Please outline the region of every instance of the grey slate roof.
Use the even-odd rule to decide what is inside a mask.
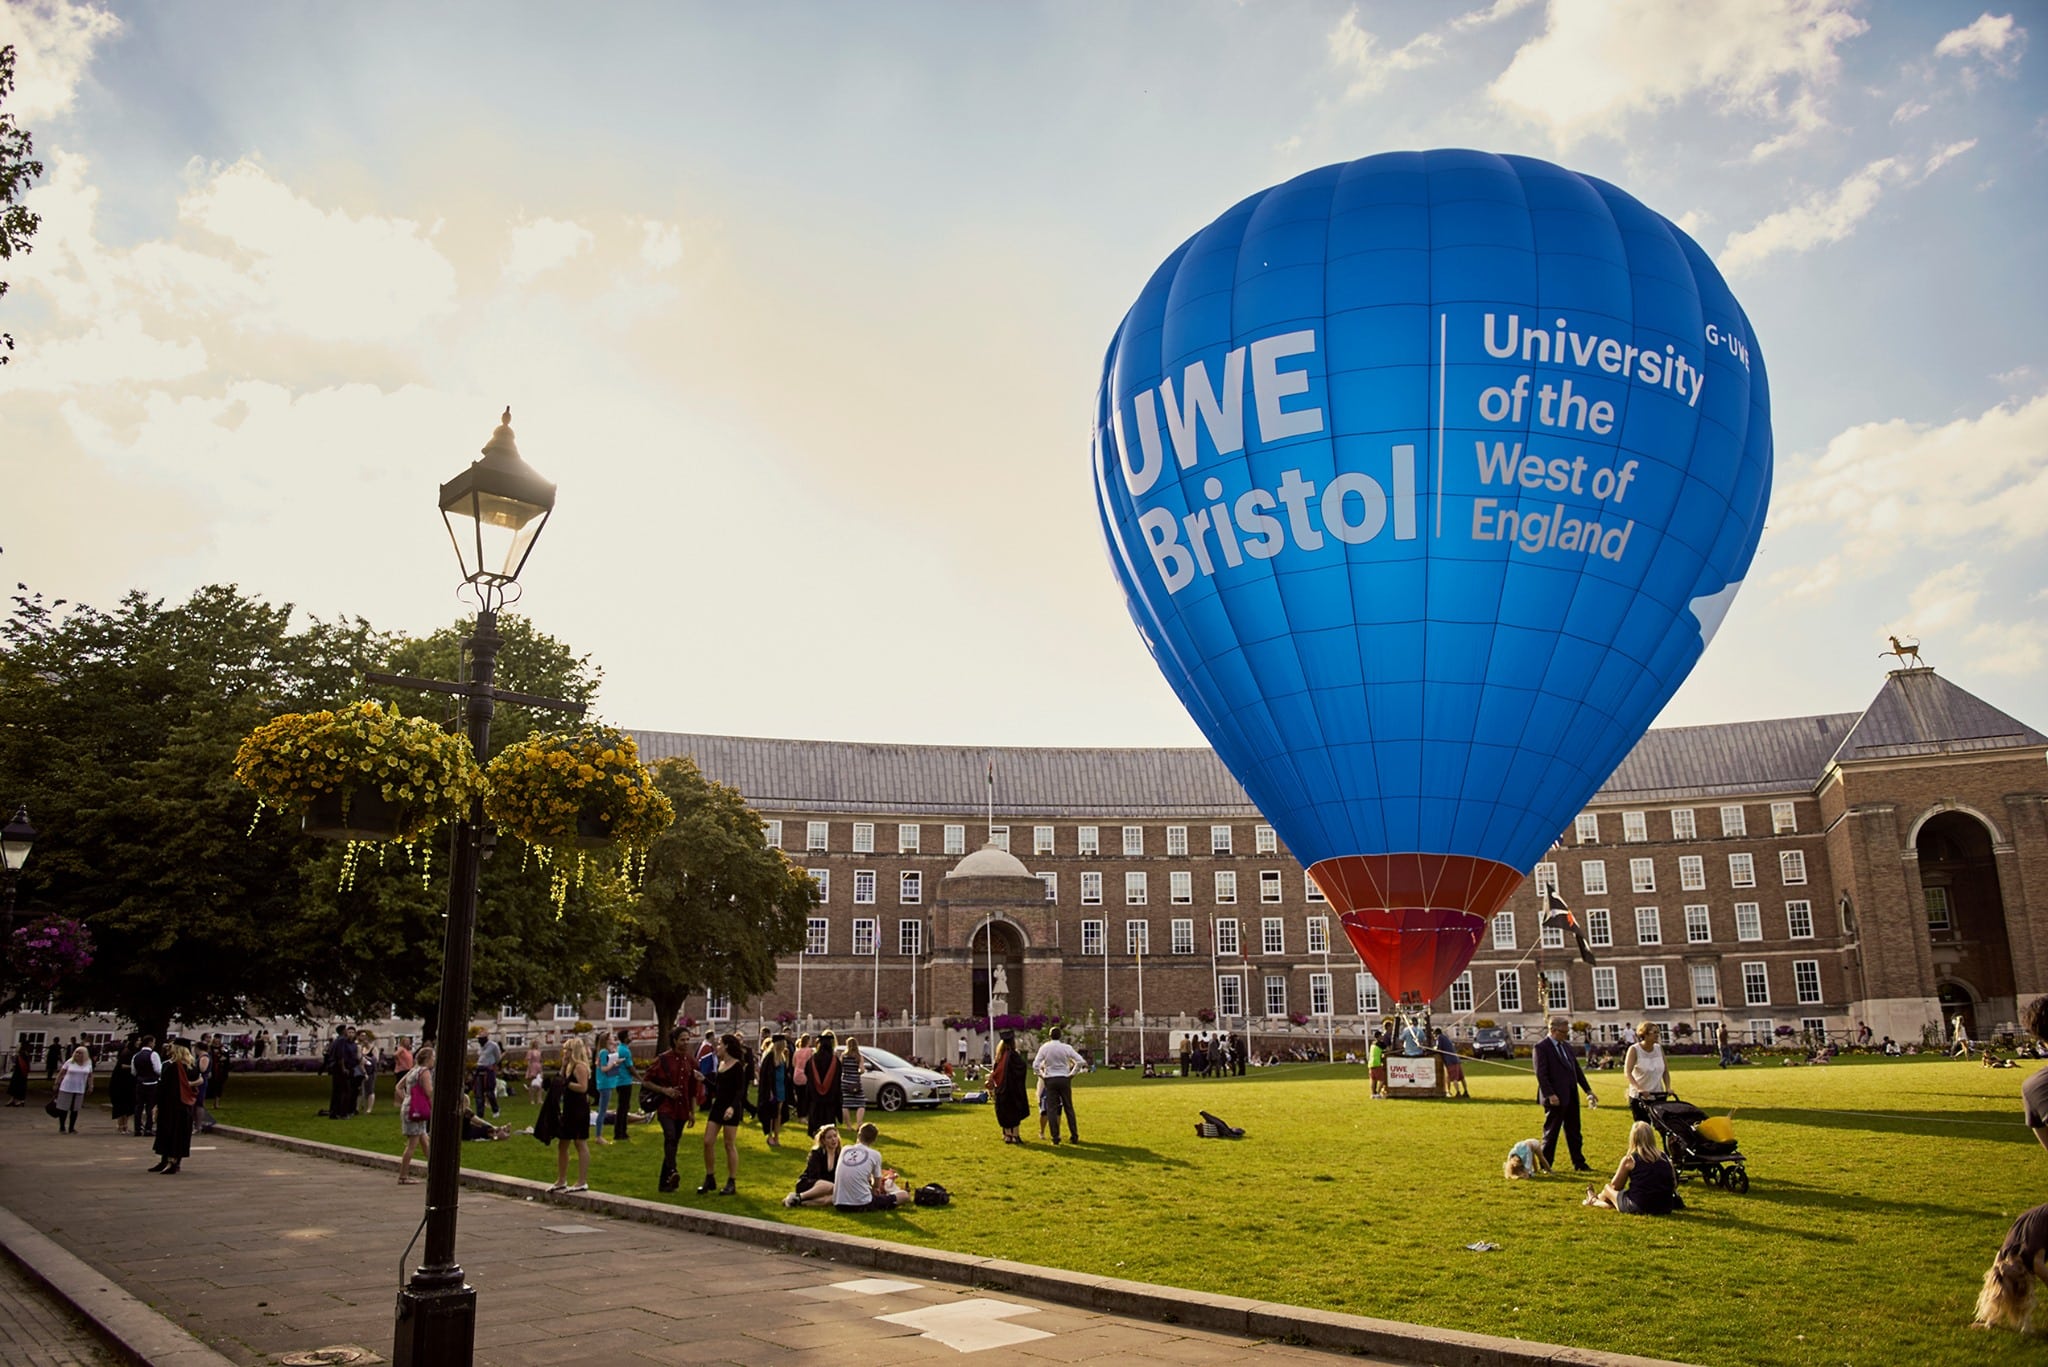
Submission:
[[[989,763],[995,765],[995,814],[1043,819],[1257,817],[1257,810],[1214,753],[1206,748],[1097,749],[907,745],[759,738],[634,731],[644,761],[690,754],[707,775],[739,790],[754,806],[773,811],[967,816],[987,810]],[[1892,673],[1877,699],[1864,712],[1650,730],[1591,801],[1612,804],[1810,791],[1832,762],[2048,745],[2048,739],[1925,669]]]

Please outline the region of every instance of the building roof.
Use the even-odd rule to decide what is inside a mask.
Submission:
[[[770,810],[970,817],[993,806],[995,817],[1086,818],[1258,817],[1257,809],[1211,749],[1202,748],[1100,749],[908,745],[759,738],[634,731],[643,760],[691,755],[706,775],[738,789],[754,807]],[[1612,804],[1799,792],[1813,789],[1832,762],[2048,746],[2048,739],[1926,669],[1896,670],[1864,712],[1650,730],[1629,753],[1591,801]]]
[[[946,874],[946,878],[961,877],[1033,877],[1031,871],[1014,855],[991,844],[969,854],[955,867]]]

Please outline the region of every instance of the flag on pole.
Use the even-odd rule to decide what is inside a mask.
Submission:
[[[1585,963],[1592,964],[1597,962],[1584,932],[1574,915],[1553,889],[1545,889],[1545,909],[1547,913],[1542,922],[1544,929],[1569,929],[1576,940],[1579,952]]]

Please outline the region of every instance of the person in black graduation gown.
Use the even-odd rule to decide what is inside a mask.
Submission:
[[[1031,1115],[1029,1096],[1029,1068],[1017,1051],[1013,1030],[1004,1030],[1001,1034],[991,1073],[991,1090],[995,1113],[1004,1141],[1011,1144],[1023,1143],[1018,1127]]]
[[[197,1077],[191,1053],[183,1043],[173,1046],[161,1079],[155,1139],[152,1148],[160,1157],[160,1162],[148,1171],[175,1174],[180,1170],[182,1159],[190,1155],[194,1108],[198,1100]]]

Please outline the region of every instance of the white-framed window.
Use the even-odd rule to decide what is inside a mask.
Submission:
[[[1643,1003],[1646,1010],[1665,1010],[1669,1008],[1668,984],[1664,965],[1642,965],[1641,974],[1643,993]]]
[[[1646,813],[1639,811],[1623,812],[1623,835],[1624,843],[1645,843],[1648,839]]]
[[[899,919],[899,954],[912,957],[921,955],[923,943],[922,920],[914,918]]]
[[[1592,971],[1593,1007],[1596,1011],[1613,1011],[1619,1009],[1617,976],[1615,968],[1595,966]]]
[[[555,1004],[553,1012],[553,1017],[556,1022],[568,1021],[573,1022],[579,1018],[579,1003],[563,1002]]]
[[[1234,905],[1237,901],[1237,873],[1233,870],[1217,870],[1214,874],[1214,901],[1220,905]]]
[[[1789,939],[1808,939],[1814,937],[1814,926],[1811,901],[1806,900],[1790,900],[1785,903]]]
[[[1287,1014],[1286,978],[1278,975],[1269,975],[1264,978],[1265,1012],[1268,1017],[1281,1017]]]
[[[1807,881],[1807,875],[1804,851],[1799,850],[1779,851],[1782,883],[1786,885],[1804,885]]]
[[[1195,951],[1194,921],[1190,918],[1173,918],[1170,925],[1170,952],[1176,955],[1192,955]]]
[[[1260,885],[1260,902],[1265,903],[1280,903],[1283,899],[1280,870],[1261,870],[1259,875]]]
[[[1010,845],[1009,827],[1005,825],[996,825],[989,828],[989,843],[992,847],[1009,853]]]
[[[1036,875],[1044,885],[1046,890],[1045,901],[1050,902],[1058,902],[1058,876],[1056,871],[1040,871]]]
[[[1767,1018],[1752,1018],[1745,1022],[1751,1043],[1769,1044],[1774,1036],[1774,1021]]]
[[[1357,971],[1354,976],[1357,1014],[1361,1016],[1376,1016],[1382,1010],[1380,988],[1374,976],[1368,971]],[[1468,971],[1462,979],[1469,995],[1470,976]],[[1457,985],[1454,981],[1452,990],[1455,997]]]
[[[1687,944],[1711,943],[1712,937],[1709,905],[1701,904],[1687,904],[1684,908]]]
[[[507,1004],[500,1007],[499,1016],[499,1021],[517,1021],[523,1019],[523,1015],[515,1005]]]
[[[502,1041],[503,1046],[506,1050],[521,1049],[527,1047],[528,1041],[528,1035],[522,1031],[506,1031]]]
[[[1149,920],[1126,920],[1126,954],[1133,956],[1150,953],[1149,938]]]
[[[1138,857],[1144,855],[1144,828],[1140,825],[1124,825],[1122,829],[1122,851],[1125,857]]]
[[[1215,923],[1216,952],[1220,955],[1236,955],[1240,953],[1239,921],[1234,917],[1218,919]]]
[[[1080,874],[1080,901],[1083,906],[1103,904],[1103,874],[1097,871],[1085,871]]]
[[[1127,905],[1146,905],[1148,900],[1147,875],[1145,871],[1127,871],[1125,875],[1125,892]]]
[[[764,844],[769,848],[781,848],[783,840],[783,822],[779,819],[768,819],[763,821],[764,835]]]
[[[1738,941],[1747,942],[1760,941],[1762,936],[1760,904],[1753,902],[1739,902],[1734,905]]]
[[[1948,888],[1943,885],[1923,888],[1928,925],[1930,929],[1946,931],[1952,928],[1951,908]]]
[[[707,1023],[729,1023],[732,1017],[732,1003],[729,994],[715,993],[707,997],[706,1013]]]
[[[966,852],[965,826],[960,824],[946,824],[943,829],[943,853],[947,855],[960,855]]]
[[[1563,948],[1565,943],[1565,932],[1562,926],[1553,927],[1539,920],[1539,943],[1541,948],[1548,949]]]
[[[1603,860],[1586,860],[1581,863],[1582,890],[1585,895],[1605,895],[1608,889],[1605,864]]]
[[[1277,837],[1274,827],[1263,824],[1255,826],[1255,854],[1268,854],[1278,852]]]
[[[617,985],[608,985],[606,993],[606,1021],[625,1021],[631,1019],[632,1007],[630,996],[623,988]]]
[[[1284,953],[1284,919],[1277,917],[1265,917],[1261,921],[1262,939],[1262,953],[1266,955],[1279,955]]]
[[[830,921],[826,918],[810,918],[807,922],[807,932],[805,953],[814,956],[821,956],[829,953],[829,937]]]
[[[1672,809],[1670,816],[1673,840],[1691,840],[1697,838],[1695,814],[1694,809]]]
[[[1539,862],[1532,871],[1532,880],[1540,906],[1546,893],[1556,892],[1559,888],[1558,873],[1558,865],[1554,862]]]
[[[1331,974],[1324,972],[1315,972],[1310,974],[1310,1015],[1318,1017],[1328,1017],[1333,1014],[1332,999],[1333,992]]]
[[[1077,830],[1077,854],[1086,856],[1099,855],[1100,851],[1099,826],[1079,826]]]
[[[1638,945],[1656,945],[1662,943],[1660,910],[1655,907],[1637,907],[1635,911],[1636,931]]]
[[[1314,903],[1327,903],[1328,900],[1314,879],[1308,872],[1304,870],[1304,897],[1307,902]]]
[[[1612,947],[1612,929],[1610,912],[1604,908],[1590,909],[1586,912],[1588,944],[1593,947]]]
[[[863,917],[852,920],[852,953],[857,956],[865,957],[874,956],[877,948],[877,921],[873,918]]]
[[[1598,815],[1591,812],[1581,812],[1575,819],[1575,839],[1579,845],[1591,845],[1598,844]]]
[[[1564,1012],[1571,1010],[1567,975],[1564,969],[1544,968],[1540,973],[1544,1004],[1548,1010]]]
[[[897,827],[898,854],[914,854],[920,852],[921,840],[921,825],[913,823],[899,823]]]
[[[1693,964],[1688,968],[1694,1005],[1698,1007],[1719,1006],[1718,973],[1715,964]]]
[[[813,881],[818,893],[818,901],[821,905],[830,901],[830,869],[812,868],[806,871]]]
[[[1083,956],[1100,956],[1105,954],[1105,932],[1106,922],[1099,919],[1084,919],[1081,924],[1082,932],[1082,943],[1081,952]]]
[[[1729,854],[1728,859],[1731,886],[1739,888],[1756,887],[1753,855],[1748,853]]]
[[[1825,1042],[1827,1038],[1827,1031],[1825,1018],[1819,1017],[1802,1017],[1799,1022],[1802,1033],[1809,1035],[1817,1041]]]
[[[1209,829],[1211,851],[1212,855],[1228,855],[1233,853],[1233,828],[1228,825],[1211,825]]]
[[[877,876],[874,870],[864,870],[856,869],[853,874],[853,901],[855,905],[873,905],[876,901],[876,886]]]
[[[875,825],[871,822],[854,822],[852,832],[852,852],[870,854],[874,853],[875,841]]]
[[[1033,830],[1033,850],[1036,855],[1047,855],[1055,853],[1055,827],[1051,825],[1034,825]]]
[[[1743,807],[1739,805],[1723,805],[1719,810],[1722,837],[1739,837],[1746,836],[1746,824]]]
[[[1630,862],[1631,889],[1635,892],[1654,892],[1656,888],[1654,861],[1648,858],[1632,858]]]
[[[1703,856],[1681,856],[1679,862],[1681,890],[1691,891],[1704,890],[1706,886]]]
[[[1517,949],[1516,928],[1512,910],[1504,909],[1491,918],[1492,936],[1492,946],[1497,949]]]
[[[1217,992],[1220,1015],[1226,1019],[1243,1015],[1242,980],[1238,974],[1223,974],[1217,978]]]
[[[1471,1012],[1474,1008],[1474,987],[1472,974],[1468,969],[1450,984],[1450,1008],[1455,1012]],[[1379,1012],[1377,987],[1375,983],[1373,1013]]]
[[[899,904],[914,905],[921,903],[922,872],[915,870],[906,870],[899,873]]]
[[[1795,804],[1789,800],[1771,803],[1773,834],[1795,833],[1797,829],[1796,811]]]
[[[1767,966],[1764,962],[1742,962],[1741,969],[1744,984],[1745,1004],[1751,1006],[1770,1004],[1770,999]]]
[[[1183,825],[1177,826],[1166,827],[1166,852],[1168,857],[1187,858],[1189,853],[1188,828]]]
[[[829,823],[825,821],[808,821],[806,827],[806,852],[822,852],[828,850],[829,832]]]
[[[1169,875],[1169,891],[1170,903],[1176,905],[1192,905],[1192,871],[1171,871]]]
[[[1504,1012],[1518,1012],[1522,1009],[1521,1002],[1521,987],[1518,970],[1509,969],[1496,971],[1497,999],[1500,1010]]]
[[[1322,916],[1306,918],[1307,952],[1311,954],[1324,954],[1329,952],[1328,918]]]

